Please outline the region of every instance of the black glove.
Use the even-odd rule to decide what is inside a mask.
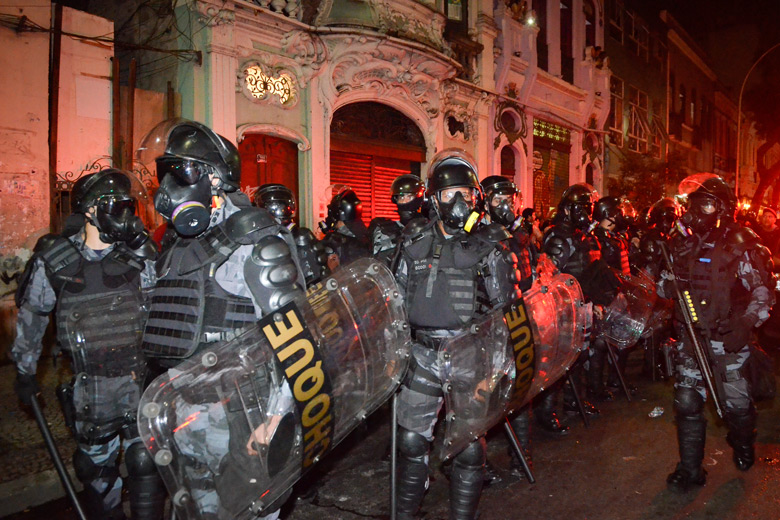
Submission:
[[[750,342],[755,321],[746,316],[737,319],[725,320],[720,323],[718,327],[718,332],[723,338],[723,345],[726,352],[735,353],[739,351]]]
[[[20,373],[22,372],[17,372],[17,376],[14,385],[14,389],[21,402],[30,407],[33,397],[40,393],[40,389],[37,383],[35,375]]]

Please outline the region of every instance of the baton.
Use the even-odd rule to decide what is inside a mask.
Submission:
[[[40,407],[37,395],[32,395],[29,403],[34,415],[35,420],[41,432],[47,449],[67,495],[71,501],[78,515],[81,520],[88,520],[77,497],[75,490],[54,441],[53,437]]]

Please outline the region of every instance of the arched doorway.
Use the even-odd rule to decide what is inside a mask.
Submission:
[[[273,136],[261,134],[246,134],[239,145],[242,171],[241,180],[241,189],[251,197],[260,185],[268,183],[277,183],[285,185],[293,191],[296,201],[300,200],[298,196],[298,147],[296,143],[288,140]]]
[[[330,149],[330,184],[348,184],[357,194],[363,204],[363,220],[368,224],[371,219],[378,217],[398,219],[396,208],[390,199],[390,186],[396,177],[403,174],[420,175],[421,163],[425,162],[425,141],[422,133],[413,121],[400,112],[386,105],[374,102],[359,102],[340,107],[334,114],[331,126]]]

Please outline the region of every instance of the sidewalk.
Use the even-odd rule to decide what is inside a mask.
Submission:
[[[31,414],[23,410],[13,390],[15,367],[8,361],[6,346],[0,366],[0,518],[49,501],[64,496],[64,491],[47,451],[39,430]],[[76,445],[64,422],[54,391],[57,385],[70,379],[70,370],[60,363],[54,368],[50,357],[43,357],[39,366],[38,382],[41,386],[44,405],[43,411],[59,449],[62,458],[72,475],[71,457]],[[76,489],[81,490],[79,482],[73,478]]]

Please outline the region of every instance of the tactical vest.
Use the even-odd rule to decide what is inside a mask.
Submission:
[[[158,260],[158,281],[151,296],[149,317],[144,331],[142,349],[151,357],[183,359],[193,355],[200,346],[229,338],[225,336],[257,321],[252,299],[234,295],[224,290],[214,278],[216,271],[241,245],[225,233],[226,220],[193,239],[177,238]]]
[[[75,374],[74,397],[76,420],[86,424],[87,431],[79,432],[93,440],[103,437],[102,429],[113,434],[124,421],[134,422],[146,366],[140,347],[140,341],[146,314],[140,284],[140,273],[145,265],[119,243],[102,260],[90,261],[83,257],[75,245],[67,238],[59,238],[41,255],[48,277],[57,296],[56,317],[58,344],[71,354]]]
[[[484,285],[485,267],[482,260],[493,248],[469,239],[467,235],[446,239],[433,229],[434,220],[420,234],[405,241],[403,253],[408,267],[407,306],[410,325],[417,329],[437,329],[456,330],[461,328],[476,316],[490,308]]]
[[[741,247],[732,247],[726,239],[729,229],[725,227],[713,231],[695,247],[689,251],[679,247],[674,250],[674,261],[675,275],[681,280],[681,289],[689,289],[694,301],[701,325],[705,330],[709,330],[711,339],[720,340],[717,330],[720,320],[742,317],[750,299],[750,294],[737,279],[737,263],[746,250]],[[701,240],[696,235],[688,240]],[[677,242],[678,247],[685,243]]]
[[[623,237],[599,227],[594,232],[598,240],[601,247],[601,256],[607,264],[609,266],[619,271],[625,276],[630,276],[630,268],[628,252],[628,242]]]

